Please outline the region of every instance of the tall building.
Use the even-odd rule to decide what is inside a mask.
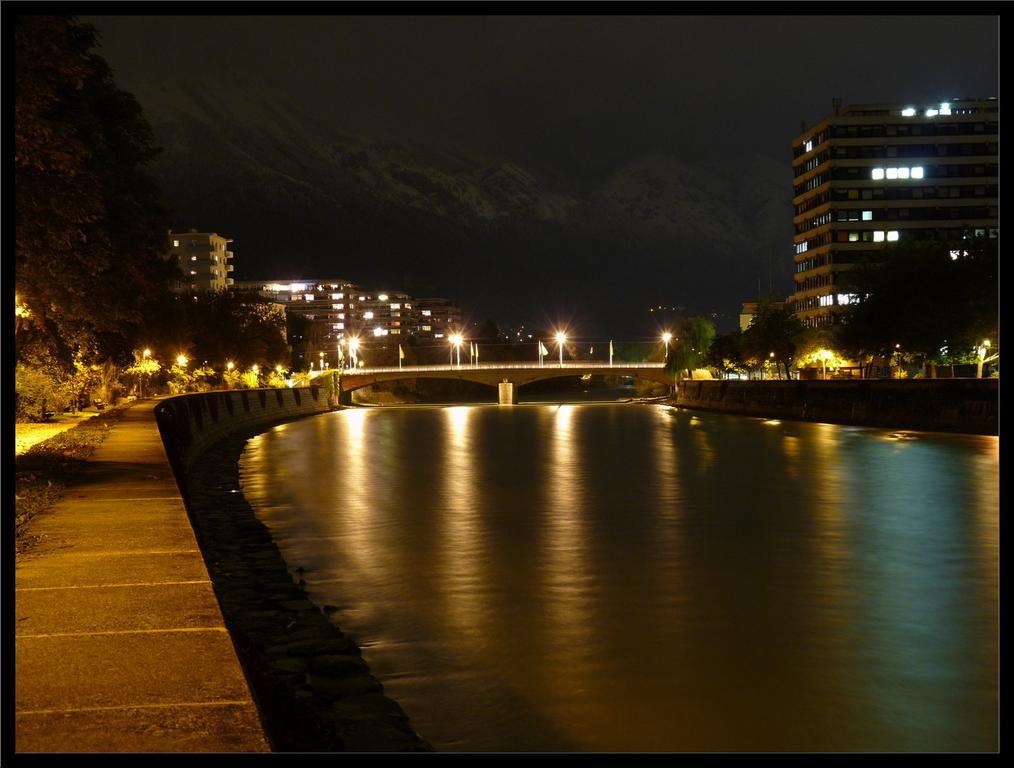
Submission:
[[[233,271],[233,266],[230,262],[235,255],[226,246],[234,241],[214,233],[200,233],[193,229],[187,232],[170,232],[170,255],[175,258],[184,277],[179,290],[206,291],[226,290],[233,283],[233,279],[227,275]]]
[[[975,236],[998,237],[998,99],[958,99],[930,104],[853,105],[842,108],[798,136],[792,143],[795,265],[795,289],[789,305],[807,327],[832,325],[837,308],[857,300],[841,286],[841,274],[863,258],[891,243],[910,239],[955,242]]]

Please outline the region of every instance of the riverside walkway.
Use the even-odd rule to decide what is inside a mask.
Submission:
[[[79,478],[52,509],[37,516],[29,525],[39,542],[17,562],[15,577],[16,642],[15,646],[16,710],[15,749],[19,752],[181,752],[268,751],[269,745],[221,613],[190,522],[164,451],[149,399],[131,406],[89,459]]]

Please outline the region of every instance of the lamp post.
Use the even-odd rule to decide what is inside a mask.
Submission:
[[[142,400],[145,396],[144,393],[147,374],[146,366],[147,360],[151,357],[151,352],[150,348],[145,348],[142,353],[142,363],[141,370],[142,368],[140,383],[140,396]]]
[[[558,331],[555,336],[559,349],[559,359],[560,367],[563,368],[563,347],[566,340],[566,334],[562,331]]]
[[[775,353],[773,351],[769,353],[769,362],[774,362]],[[780,376],[780,371],[779,374]]]
[[[227,374],[226,379],[226,388],[229,389],[231,388],[228,377],[228,373],[230,373],[235,368],[234,364],[231,360],[226,362],[226,370]]]
[[[672,334],[669,332],[664,332],[662,335],[662,340],[665,346],[665,358],[667,361],[668,357],[669,343],[672,338]]]
[[[358,337],[351,337],[348,342],[350,357],[351,367],[356,368],[358,364],[358,351],[360,343]]]
[[[457,366],[460,366],[460,348],[463,341],[463,336],[459,333],[449,335],[449,342],[452,346],[452,355],[451,364],[454,365],[454,356],[453,354],[456,350],[456,358]]]
[[[984,361],[987,350],[991,345],[990,339],[984,339],[982,343],[978,348],[977,374],[977,378],[982,378],[982,374]]]

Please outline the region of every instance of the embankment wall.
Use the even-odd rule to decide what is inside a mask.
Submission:
[[[679,383],[675,400],[678,406],[735,414],[903,429],[998,434],[998,379],[915,379],[908,380],[810,381],[684,381]]]

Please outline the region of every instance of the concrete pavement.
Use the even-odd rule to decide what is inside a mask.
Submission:
[[[56,506],[32,520],[29,530],[41,540],[16,566],[16,716],[15,747],[18,752],[265,751],[270,747],[225,625],[190,522],[165,455],[149,400],[131,406],[90,458],[78,479]]]

